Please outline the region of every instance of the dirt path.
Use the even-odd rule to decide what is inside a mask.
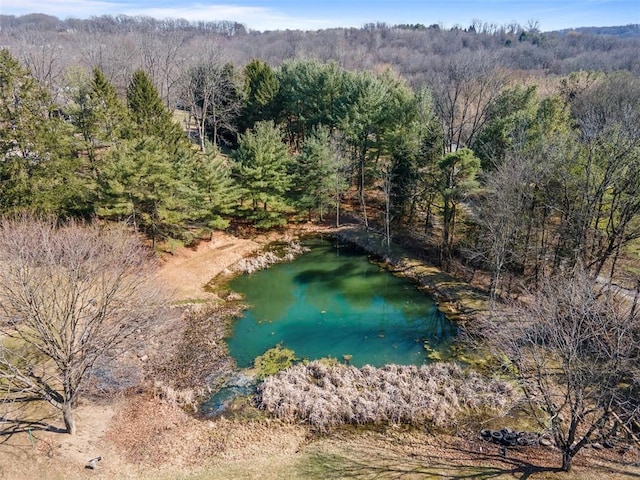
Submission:
[[[187,302],[191,300],[211,300],[213,295],[205,291],[204,287],[211,279],[227,270],[241,259],[258,250],[267,238],[261,236],[258,240],[242,239],[223,232],[216,232],[209,241],[203,241],[194,248],[182,247],[170,254],[165,255],[158,274],[160,281],[169,286],[173,293],[173,300],[177,302]]]

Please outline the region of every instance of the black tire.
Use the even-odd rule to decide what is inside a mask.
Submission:
[[[492,435],[492,431],[489,429],[482,429],[480,432],[481,437],[486,440],[491,439]]]
[[[502,441],[503,435],[502,431],[498,430],[491,432],[491,437],[494,442],[499,443]]]
[[[506,446],[515,446],[517,443],[517,437],[515,433],[503,433],[502,440],[502,444]]]

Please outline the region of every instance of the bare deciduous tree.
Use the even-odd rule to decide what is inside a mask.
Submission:
[[[444,149],[443,154],[454,152],[458,149],[471,146],[486,120],[486,115],[490,106],[506,83],[507,79],[505,73],[498,66],[498,59],[494,56],[483,52],[478,54],[465,52],[456,56],[452,56],[442,60],[431,72],[430,87],[433,92],[435,110],[441,122],[444,141]]]
[[[73,412],[75,404],[91,376],[96,362],[106,354],[113,355],[158,312],[160,292],[153,282],[153,264],[143,246],[122,228],[101,228],[96,225],[84,225],[73,222],[60,226],[51,221],[21,219],[0,221],[0,382],[5,402],[43,400],[60,410],[68,433],[74,434],[76,429]]]
[[[224,143],[224,133],[237,133],[237,121],[241,108],[241,103],[239,90],[236,86],[236,81],[233,66],[229,63],[223,63],[219,52],[212,51],[203,55],[203,59],[194,65],[187,71],[183,80],[181,103],[189,110],[189,125],[192,118],[195,122],[201,151],[205,153],[207,137],[215,146]]]
[[[514,267],[516,263],[523,263],[525,254],[519,243],[523,243],[530,206],[533,187],[536,173],[534,160],[523,154],[509,154],[506,161],[498,165],[486,181],[485,194],[480,202],[475,205],[475,215],[481,228],[480,240],[474,254],[484,260],[491,270],[491,280],[489,291],[491,298],[499,298],[503,274]]]
[[[55,37],[42,32],[32,31],[24,34],[20,41],[19,49],[21,52],[20,58],[23,63],[42,86],[46,87],[51,94],[52,98],[56,101],[60,87],[60,81],[62,80],[64,59],[63,60],[64,47],[62,43]]]
[[[531,412],[542,427],[549,430],[562,456],[562,470],[569,471],[576,454],[595,438],[607,439],[607,430],[615,421],[632,420],[637,414],[637,377],[634,373],[639,346],[640,318],[626,306],[629,302],[625,302],[611,294],[603,295],[581,268],[576,268],[567,275],[544,281],[541,289],[526,306],[515,307],[513,318],[484,329],[483,334],[495,342],[496,350],[504,354],[510,369],[515,372],[529,404]]]

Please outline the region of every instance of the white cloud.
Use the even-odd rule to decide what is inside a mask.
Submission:
[[[190,21],[209,20],[227,20],[239,22],[254,30],[271,30],[292,28],[303,29],[314,29],[325,28],[330,25],[330,21],[289,16],[268,8],[260,7],[245,7],[218,5],[210,5],[194,4],[175,7],[168,7],[160,8],[154,7],[129,10],[128,14],[149,16],[156,18],[183,18]]]
[[[132,16],[147,16],[160,19],[167,18],[181,18],[191,21],[214,21],[225,20],[239,22],[254,30],[279,30],[290,29],[313,30],[336,26],[335,18],[331,19],[312,18],[292,16],[266,7],[245,7],[226,5],[207,5],[199,3],[188,4],[182,3],[175,6],[159,7],[152,6],[146,7],[143,2],[137,3],[113,2],[97,0],[49,0],[45,3],[40,0],[0,0],[0,14],[23,15],[29,13],[43,13],[64,19],[69,17],[86,18],[93,16],[124,14]]]

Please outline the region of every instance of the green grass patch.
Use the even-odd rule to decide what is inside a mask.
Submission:
[[[294,350],[284,348],[279,344],[275,347],[268,350],[262,355],[255,358],[254,363],[254,367],[256,371],[256,375],[259,380],[275,374],[293,365],[297,360]]]

